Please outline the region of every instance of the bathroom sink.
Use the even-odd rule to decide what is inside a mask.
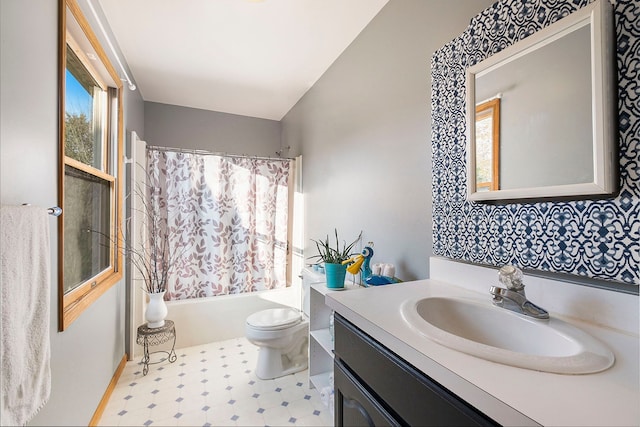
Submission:
[[[401,309],[404,320],[413,328],[426,337],[446,347],[495,362],[527,369],[564,374],[586,374],[602,371],[610,367],[615,359],[613,353],[601,342],[575,326],[556,318],[545,320],[536,320],[493,305],[489,301],[485,303],[479,300],[463,299],[448,297],[430,297],[405,301]]]

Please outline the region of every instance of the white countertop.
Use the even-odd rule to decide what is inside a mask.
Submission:
[[[488,301],[490,296],[436,280],[421,280],[390,285],[357,289],[346,292],[331,292],[326,295],[326,304],[411,364],[498,422],[503,425],[588,426],[592,425],[611,426],[640,425],[640,356],[638,335],[609,328],[601,327],[554,314],[550,314],[570,323],[604,342],[614,352],[616,360],[612,367],[600,373],[581,375],[566,375],[546,373],[499,364],[449,349],[430,340],[413,329],[402,319],[400,304],[408,298],[439,296],[475,298]]]

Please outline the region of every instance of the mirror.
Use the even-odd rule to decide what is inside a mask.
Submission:
[[[467,69],[467,121],[468,199],[473,201],[608,195],[617,191],[617,118],[615,58],[615,38],[611,3],[607,0],[598,0]]]

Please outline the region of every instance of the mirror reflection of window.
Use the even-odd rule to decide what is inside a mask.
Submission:
[[[499,189],[499,171],[500,165],[499,148],[500,116],[500,98],[495,98],[476,105],[475,125],[476,133],[475,141],[476,161],[476,191],[490,191]]]

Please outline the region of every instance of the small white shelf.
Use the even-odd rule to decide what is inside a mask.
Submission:
[[[341,292],[352,289],[360,288],[361,286],[348,279],[345,282],[345,287],[341,289],[327,288],[324,275],[313,272],[309,275],[307,270],[307,299],[303,306],[308,307],[309,324],[310,328],[309,345],[309,386],[321,390],[325,387],[334,384],[329,384],[329,378],[333,371],[334,343],[329,330],[329,322],[332,311],[330,307],[325,304],[325,296],[330,293]],[[305,271],[302,276],[305,282]]]
[[[329,386],[333,388],[333,384],[330,384],[330,375],[332,374],[332,370],[327,372],[325,372],[315,375],[309,377],[310,381],[313,386],[320,392],[324,387]]]
[[[329,328],[322,329],[311,331],[310,333],[313,338],[323,349],[333,357],[334,344],[331,336]]]
[[[350,281],[346,281],[344,288],[328,288],[325,283],[315,283],[311,285],[316,291],[323,295],[333,292],[343,292],[348,290],[353,289],[361,288],[361,286],[354,283]]]

